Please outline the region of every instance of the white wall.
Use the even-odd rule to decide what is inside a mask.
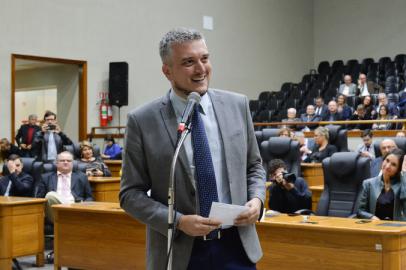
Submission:
[[[211,86],[235,91],[247,94],[251,98],[256,98],[262,90],[279,90],[282,83],[286,81],[299,81],[304,73],[313,66],[313,0],[209,0],[204,2],[195,0],[150,1],[144,0],[58,0],[38,0],[34,1],[14,0],[0,0],[0,118],[2,122],[0,137],[10,137],[10,55],[14,53],[82,60],[88,61],[88,127],[98,126],[98,108],[96,104],[98,92],[107,90],[108,70],[108,63],[114,61],[128,61],[130,69],[129,82],[129,109],[164,94],[169,88],[169,84],[160,72],[161,65],[158,53],[158,43],[162,35],[171,28],[182,26],[197,28],[205,34],[211,55],[214,68],[214,75]],[[214,16],[214,31],[202,30],[202,15]],[[125,118],[128,108],[124,107],[121,114],[121,124],[125,124]],[[118,124],[117,115],[112,125]]]
[[[78,127],[79,126],[78,121],[79,117],[78,110],[79,106],[78,95],[78,69],[77,65],[70,65],[62,65],[50,67],[24,70],[16,72],[16,89],[25,88],[37,88],[51,86],[57,87],[57,98],[56,111],[58,123],[64,133],[65,133],[73,140],[77,141],[79,132]],[[42,119],[45,111],[38,113],[39,119]],[[53,107],[48,107],[47,110],[52,110]],[[19,125],[15,127],[18,129]]]
[[[381,57],[386,56],[393,57],[397,54],[402,53],[406,53],[406,1],[402,0],[388,0],[384,1],[378,0],[314,0],[314,62],[316,67],[320,61],[326,60],[331,61],[340,59],[344,60],[353,59],[361,60],[368,57],[372,57],[376,61]]]

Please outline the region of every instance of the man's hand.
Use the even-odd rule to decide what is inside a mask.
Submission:
[[[61,131],[60,127],[57,122],[56,124],[55,122],[55,128],[54,132],[56,133],[60,133]]]
[[[244,205],[249,207],[249,210],[246,211],[240,214],[234,221],[234,225],[239,226],[253,224],[258,220],[260,213],[262,205],[261,199],[257,198],[253,198],[253,199],[249,201]]]
[[[177,228],[182,231],[188,235],[193,236],[204,236],[208,234],[212,231],[218,228],[221,224],[220,222],[214,219],[209,218],[205,218],[201,216],[197,215],[184,215],[180,217]]]
[[[44,123],[41,127],[41,131],[45,133],[46,132],[48,131],[48,124]]]
[[[25,144],[20,144],[21,149],[27,149],[27,145]]]
[[[10,173],[11,174],[13,174],[14,173],[16,169],[14,161],[11,161],[11,160],[7,162],[7,167]]]

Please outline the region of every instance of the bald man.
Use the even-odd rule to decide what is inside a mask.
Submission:
[[[372,160],[371,165],[371,177],[375,177],[379,175],[380,174],[383,160],[383,157],[388,153],[397,148],[398,148],[394,140],[390,139],[384,139],[380,144],[380,146],[381,156],[376,158]]]
[[[348,97],[349,96],[353,96],[356,94],[357,88],[355,84],[353,83],[352,82],[352,77],[349,75],[345,75],[343,79],[344,79],[344,83],[340,85],[338,93],[341,94],[342,94]]]

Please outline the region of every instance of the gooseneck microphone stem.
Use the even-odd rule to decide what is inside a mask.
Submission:
[[[187,136],[190,132],[190,128],[186,128],[180,135],[171,164],[169,181],[168,196],[168,229],[167,256],[168,254],[167,270],[172,270],[173,252],[172,243],[173,233],[175,229],[174,226],[174,213],[175,191],[175,170],[178,157],[180,149],[184,142]]]

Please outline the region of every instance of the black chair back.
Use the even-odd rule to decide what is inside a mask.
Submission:
[[[347,152],[349,151],[348,146],[347,134],[347,130],[342,127],[343,126],[337,125],[327,125],[326,128],[328,128],[329,132],[329,144],[334,145],[335,145],[339,153],[340,152]]]
[[[263,141],[260,148],[263,161],[263,165],[266,171],[268,177],[269,171],[269,162],[274,159],[280,159],[284,161],[287,167],[288,171],[296,174],[296,176],[300,176],[300,165],[301,159],[299,142],[293,140],[289,138],[283,137],[270,137],[268,141]]]
[[[353,152],[342,152],[338,153],[335,153],[330,157],[323,160],[322,164],[324,176],[324,188],[315,214],[325,216],[348,217],[356,213],[358,207],[357,203],[359,194],[362,188],[362,184],[363,180],[370,178],[370,160]]]

